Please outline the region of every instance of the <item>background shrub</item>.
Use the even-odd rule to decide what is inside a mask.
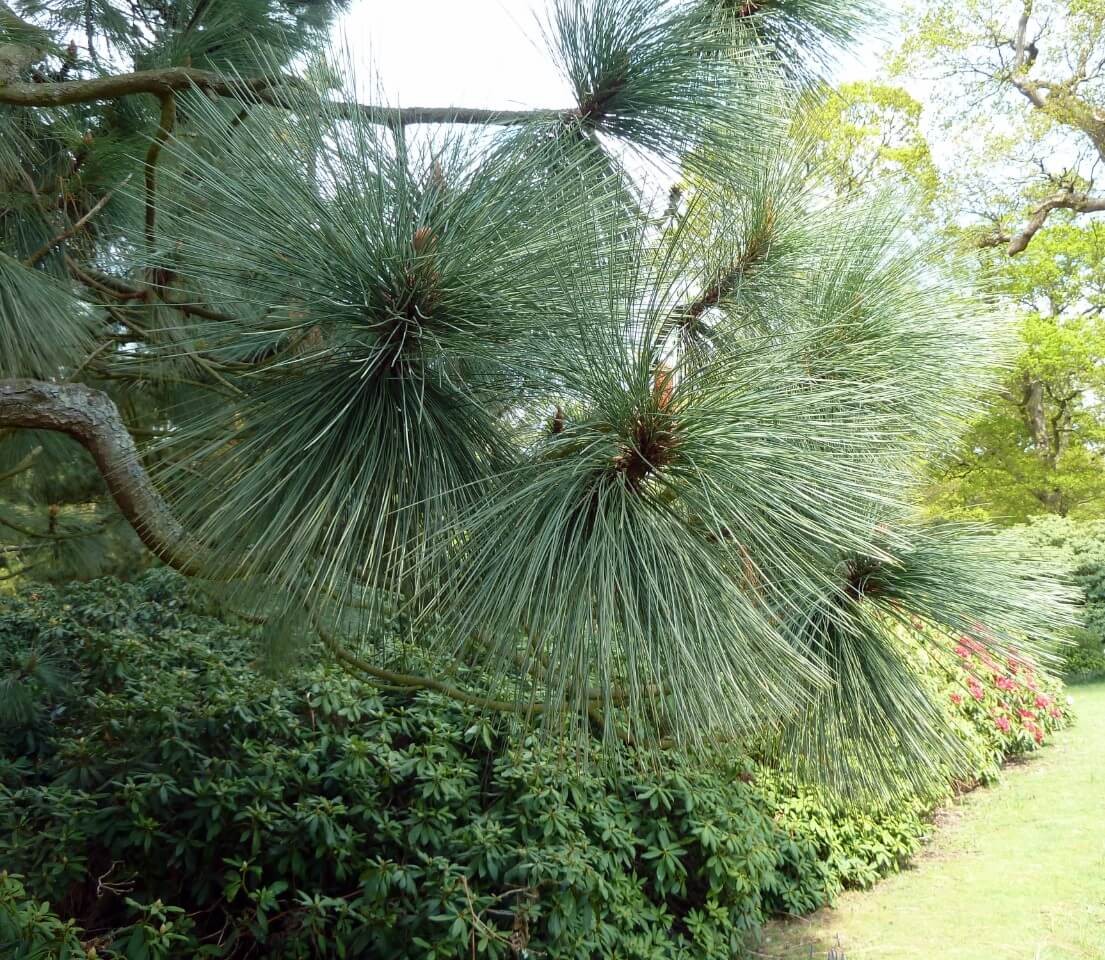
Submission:
[[[514,956],[662,958],[735,956],[770,912],[804,913],[830,901],[843,886],[867,886],[916,852],[933,799],[904,795],[891,803],[857,812],[746,760],[665,758],[661,769],[627,753],[583,766],[550,745],[432,693],[383,693],[318,659],[278,679],[255,670],[256,631],[217,619],[180,578],[158,571],[131,585],[108,580],[58,591],[46,587],[0,603],[0,682],[20,691],[17,709],[3,711],[4,760],[0,761],[0,860],[11,873],[0,885],[0,945],[39,943],[37,956],[66,957],[78,935],[100,957],[405,957]],[[1004,752],[1032,749],[1065,716],[1057,699],[1031,721],[1042,736],[1026,735],[1027,717],[1006,732],[995,720],[1046,684],[1020,669],[1015,690],[1004,690],[1009,671],[972,651],[949,665],[924,664],[965,736],[986,747],[980,778]],[[982,701],[969,695],[974,683],[986,684]]]
[[[1031,520],[1023,529],[1023,537],[1038,550],[1055,551],[1062,558],[1085,597],[1084,628],[1076,632],[1073,645],[1065,652],[1064,677],[1068,683],[1089,682],[1105,678],[1105,521],[1079,522],[1056,516],[1042,516]]]

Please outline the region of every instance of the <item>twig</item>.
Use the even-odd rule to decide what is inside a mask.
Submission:
[[[121,894],[132,892],[134,885],[134,880],[113,884],[106,882],[108,877],[114,871],[115,867],[121,865],[123,861],[113,861],[108,870],[97,878],[96,897],[101,897],[105,891],[117,896]]]
[[[117,188],[113,188],[105,193],[84,215],[68,228],[45,244],[23,262],[28,266],[34,266],[56,246],[71,237],[78,231],[108,203]],[[119,186],[124,186],[132,178],[128,175]]]
[[[305,87],[296,77],[278,76],[247,78],[227,78],[213,72],[184,67],[172,67],[90,79],[48,83],[10,83],[0,87],[0,103],[28,107],[49,107],[116,98],[136,94],[149,94],[161,97],[167,93],[196,90],[219,96],[288,109],[300,106],[286,91]],[[372,122],[392,127],[414,124],[471,124],[504,125],[579,120],[578,108],[543,110],[498,110],[477,108],[443,107],[388,108],[369,104],[321,101],[321,105],[343,117],[359,115]]]
[[[176,98],[171,91],[160,96],[161,110],[158,130],[147,152],[145,163],[145,233],[147,249],[152,251],[156,237],[156,165],[163,146],[170,137],[175,124],[176,114]]]
[[[13,468],[3,473],[0,473],[0,484],[28,470],[43,450],[42,446],[36,446]]]

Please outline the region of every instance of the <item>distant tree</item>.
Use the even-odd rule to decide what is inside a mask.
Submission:
[[[812,133],[815,142],[814,157],[837,189],[849,193],[866,190],[885,190],[893,186],[906,189],[904,201],[917,203],[919,215],[930,209],[939,187],[939,175],[933,160],[929,143],[921,127],[922,103],[900,87],[876,81],[857,81],[813,92],[799,116],[799,122]]]
[[[983,528],[924,524],[911,505],[918,459],[959,430],[989,383],[1001,340],[981,305],[942,268],[943,245],[908,235],[896,204],[833,198],[787,112],[830,46],[863,23],[856,3],[819,0],[657,2],[653,0],[556,0],[548,42],[574,92],[573,103],[542,110],[400,109],[356,101],[347,69],[249,34],[236,8],[278,25],[300,4],[200,3],[96,6],[105,19],[82,44],[77,4],[25,3],[4,29],[14,73],[0,88],[11,184],[0,305],[0,429],[60,432],[84,445],[120,511],[155,557],[202,581],[231,608],[263,622],[274,645],[316,634],[340,661],[386,687],[438,689],[467,702],[543,720],[551,731],[684,746],[750,737],[787,768],[878,788],[903,777],[927,784],[961,764],[960,744],[900,640],[902,629],[920,629],[946,656],[965,635],[1000,653],[1041,650],[1068,615],[1064,588]],[[683,166],[699,184],[687,205],[657,224],[657,203],[629,172],[651,162]],[[219,17],[223,40],[211,47],[205,17]],[[127,63],[101,45],[138,45]]]
[[[937,459],[928,493],[933,510],[942,515],[992,517],[1002,522],[1017,522],[1039,513],[1097,517],[1105,507],[1100,456],[1102,421],[1100,391],[1105,347],[1101,325],[1101,233],[1095,221],[1082,215],[1102,209],[1093,190],[1095,172],[1103,157],[1100,124],[1093,119],[1105,105],[1100,69],[1105,60],[1105,4],[1080,0],[969,0],[912,6],[903,20],[908,30],[890,79],[909,85],[925,105],[924,131],[939,145],[940,170],[931,208],[917,210],[920,221],[931,211],[949,244],[977,251],[977,271],[986,278],[997,310],[1020,338],[1003,390],[952,453]],[[878,148],[877,131],[869,135],[867,151]]]
[[[1105,4],[1099,0],[939,0],[910,6],[903,20],[908,26],[899,66],[915,76],[927,78],[945,135],[955,141],[960,195],[969,201],[961,211],[974,226],[977,242],[1016,254],[1024,251],[1051,216],[1061,210],[1077,216],[1105,211],[1105,194],[1095,182],[1105,155]]]
[[[935,507],[942,512],[980,514],[1014,522],[1045,512],[1064,516],[1098,517],[1105,514],[1105,464],[1102,459],[1105,436],[1105,412],[1100,405],[1105,386],[1105,225],[1054,222],[1040,230],[1029,249],[1015,260],[1002,255],[989,262],[997,288],[1015,310],[1022,347],[1004,389],[987,414],[972,427],[953,456],[941,464],[933,491]]]

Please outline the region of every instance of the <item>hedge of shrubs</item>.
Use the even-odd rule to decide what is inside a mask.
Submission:
[[[1024,538],[1036,549],[1054,551],[1066,562],[1075,581],[1085,595],[1084,627],[1074,636],[1075,643],[1065,652],[1064,679],[1069,683],[1092,682],[1105,679],[1105,521],[1078,522],[1055,516],[1045,516],[1034,519],[1022,529]]]
[[[0,869],[0,955],[13,958],[478,957],[730,958],[739,955],[769,913],[805,913],[830,901],[845,886],[867,886],[908,859],[924,839],[932,801],[906,795],[880,808],[847,809],[739,758],[699,764],[673,757],[651,773],[628,757],[580,767],[540,741],[514,734],[433,693],[384,694],[318,659],[289,677],[271,678],[252,667],[257,647],[249,629],[213,618],[179,578],[160,570],[131,585],[108,580],[58,591],[42,588],[0,601]],[[989,662],[983,650],[963,646],[956,667],[930,671],[955,723],[980,754],[978,778],[992,777],[1004,755],[1033,749],[1068,718],[1057,687],[1022,664]]]

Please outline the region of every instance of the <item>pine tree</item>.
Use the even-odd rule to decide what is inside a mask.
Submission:
[[[76,378],[109,394],[137,437],[151,438],[166,429],[166,399],[190,385],[117,366],[118,353],[127,349],[121,336],[155,313],[148,304],[158,293],[148,277],[130,268],[128,245],[143,234],[130,232],[144,215],[143,197],[126,188],[156,174],[159,119],[186,135],[190,120],[168,90],[149,96],[76,97],[68,106],[45,110],[0,105],[0,375]],[[115,3],[108,0],[51,0],[14,5],[0,3],[0,83],[31,84],[37,96],[92,78],[179,67],[256,74],[317,48],[342,3],[293,3],[259,0]],[[137,538],[111,505],[93,461],[57,433],[0,430],[0,542],[0,578],[22,570],[44,580],[134,571],[147,562]]]
[[[867,23],[869,12],[843,0],[555,0],[545,36],[576,97],[552,110],[408,109],[357,102],[354,67],[317,44],[335,5],[264,2],[64,3],[0,5],[8,77],[0,87],[6,205],[0,237],[0,429],[5,429],[0,523],[21,496],[41,526],[4,556],[13,573],[35,564],[35,535],[55,550],[123,517],[153,556],[206,584],[232,611],[262,622],[274,649],[317,635],[337,659],[383,686],[436,689],[568,735],[687,747],[750,739],[787,768],[877,788],[900,776],[926,785],[964,759],[901,641],[910,630],[947,655],[964,634],[999,653],[1043,655],[1071,613],[1063,584],[982,527],[925,526],[913,509],[918,464],[974,414],[1004,352],[1001,330],[936,242],[904,231],[892,201],[840,201],[817,173],[809,140],[788,117],[829,53]],[[37,485],[46,459],[82,479],[65,497]],[[687,187],[652,195],[642,170],[681,177]],[[92,468],[118,509],[61,507],[93,500]],[[72,439],[85,448],[87,471],[77,470]]]

